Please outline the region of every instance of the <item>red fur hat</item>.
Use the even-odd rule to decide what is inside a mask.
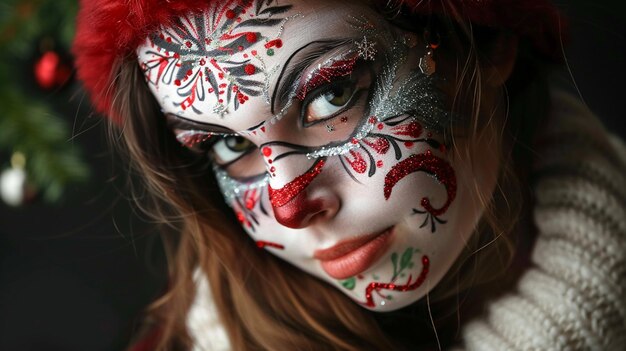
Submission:
[[[77,21],[77,29],[73,49],[78,77],[90,95],[95,108],[100,112],[109,115],[113,94],[113,68],[116,61],[134,54],[135,50],[148,35],[162,25],[167,25],[180,16],[191,11],[201,11],[208,7],[210,0],[81,0]],[[558,57],[560,53],[559,41],[561,24],[558,12],[554,6],[547,0],[400,0],[401,4],[413,12],[421,14],[449,13],[453,8],[460,12],[454,14],[480,25],[508,29],[520,36],[529,38],[538,51],[549,57]],[[227,0],[235,5],[245,0]],[[388,0],[380,0],[386,4]]]

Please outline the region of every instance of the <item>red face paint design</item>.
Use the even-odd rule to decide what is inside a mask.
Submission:
[[[399,284],[392,283],[372,282],[366,287],[365,292],[366,301],[361,303],[364,305],[372,308],[376,306],[373,300],[373,292],[379,292],[382,290],[386,290],[404,292],[415,290],[421,286],[425,280],[429,272],[430,262],[428,256],[424,255],[422,257],[422,269],[419,275],[415,281],[411,282],[413,276],[410,276],[405,284],[397,285]]]
[[[351,53],[352,57],[344,59],[339,59],[331,61],[330,65],[321,67],[313,71],[296,93],[296,97],[300,100],[304,100],[307,95],[307,93],[326,83],[331,83],[335,78],[351,75],[359,58],[357,54]]]
[[[200,101],[205,101],[207,96],[214,96],[217,103],[213,112],[224,114],[231,105],[235,111],[252,96],[260,96],[267,88],[265,82],[270,73],[259,53],[251,48],[265,40],[266,55],[273,56],[275,50],[283,46],[282,39],[265,37],[260,32],[248,31],[252,27],[273,27],[284,24],[285,19],[279,15],[286,12],[293,6],[273,6],[274,0],[216,2],[206,11],[201,14],[181,17],[169,28],[163,28],[159,33],[149,37],[149,42],[139,49],[139,57],[143,58],[142,67],[147,81],[158,89],[161,84],[169,85],[174,84],[176,97],[170,96],[172,103],[183,111],[190,109],[199,115],[205,112],[196,105]]]
[[[272,248],[280,250],[284,250],[285,249],[284,245],[279,244],[277,243],[266,241],[257,240],[256,243],[257,247],[261,249],[268,248]]]
[[[325,163],[325,159],[320,159],[311,169],[304,174],[299,176],[279,189],[275,189],[270,186],[268,186],[270,201],[274,208],[276,208],[284,206],[294,199],[299,194],[306,189],[313,180],[320,174]]]
[[[385,200],[389,198],[395,185],[401,180],[408,175],[417,172],[425,172],[434,176],[438,181],[444,185],[447,191],[447,199],[444,205],[438,209],[432,207],[428,198],[424,197],[421,201],[421,205],[425,208],[427,212],[436,217],[445,213],[455,197],[457,188],[455,172],[448,162],[432,154],[428,149],[425,153],[412,155],[392,167],[391,171],[385,176],[384,191]]]
[[[213,134],[209,132],[201,131],[189,130],[191,131],[186,131],[176,134],[176,138],[184,147],[192,148],[197,145],[201,144],[209,140],[213,135]]]

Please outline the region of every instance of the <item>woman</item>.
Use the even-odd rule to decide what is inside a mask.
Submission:
[[[229,1],[125,2],[82,1],[75,47],[79,74],[99,110],[112,118],[117,141],[128,151],[132,165],[143,176],[150,197],[139,200],[147,212],[174,230],[164,236],[169,256],[171,284],[166,294],[152,305],[146,321],[146,349],[384,350],[465,347],[471,349],[617,349],[626,342],[624,210],[624,150],[578,102],[548,85],[548,70],[560,60],[561,23],[557,12],[547,1],[317,1],[233,0]]]

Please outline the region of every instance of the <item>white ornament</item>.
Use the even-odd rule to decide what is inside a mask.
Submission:
[[[3,171],[0,175],[0,196],[4,202],[11,206],[19,206],[23,204],[25,197],[26,177],[26,173],[23,168],[11,168]]]

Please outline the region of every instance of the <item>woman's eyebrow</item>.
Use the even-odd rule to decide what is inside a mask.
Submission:
[[[275,114],[276,99],[278,96],[278,105],[283,106],[295,90],[295,85],[305,70],[316,60],[323,55],[336,48],[353,42],[353,38],[343,38],[341,39],[331,39],[314,41],[306,44],[293,52],[284,64],[276,83],[274,91],[271,98],[271,113]],[[292,63],[290,62],[297,56],[301,56],[300,59]]]
[[[210,123],[202,122],[191,120],[181,116],[171,113],[167,113],[165,114],[168,127],[172,129],[199,130],[209,132],[213,134],[227,135],[236,134],[236,132],[229,128],[219,125]]]

